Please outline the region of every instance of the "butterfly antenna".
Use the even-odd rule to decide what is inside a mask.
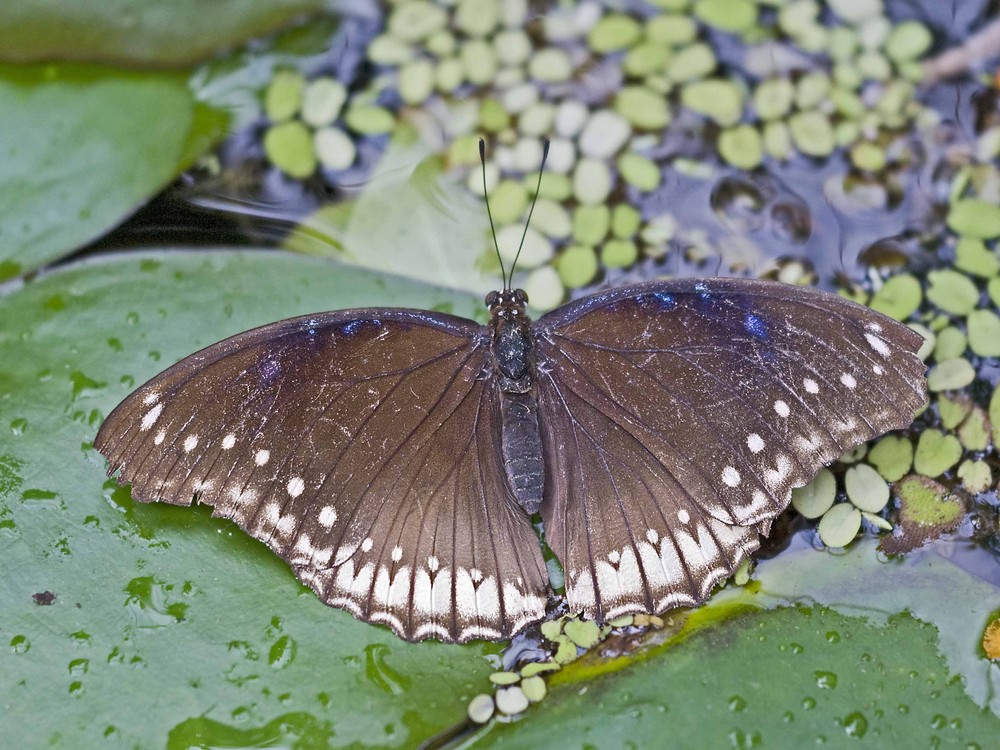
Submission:
[[[479,140],[479,151],[481,160],[484,196],[492,234],[497,255],[500,266],[504,291],[508,290],[509,286],[504,268],[503,263],[498,244],[487,193],[487,185],[485,155],[485,142],[481,137]]]
[[[543,153],[539,170],[535,193],[531,204],[518,249],[511,267],[510,275],[512,280],[515,267],[525,240],[526,234],[537,199],[545,163],[548,155],[550,144],[549,139],[545,139],[543,145]]]

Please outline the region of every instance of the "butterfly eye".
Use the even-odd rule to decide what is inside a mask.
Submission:
[[[516,289],[514,292],[514,296],[516,301],[522,303],[528,303],[528,297],[526,293],[523,289]]]
[[[485,303],[487,307],[491,308],[499,302],[500,296],[499,292],[495,291],[491,291],[486,295],[485,299]]]

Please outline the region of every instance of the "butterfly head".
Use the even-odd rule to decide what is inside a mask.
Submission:
[[[525,306],[528,301],[527,293],[522,289],[505,289],[498,291],[492,291],[485,297],[485,302],[494,320],[517,320],[526,318]]]

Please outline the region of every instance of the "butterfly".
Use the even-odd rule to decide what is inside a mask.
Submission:
[[[136,500],[189,505],[195,498],[272,548],[323,601],[370,623],[383,623],[406,640],[506,639],[545,616],[551,587],[532,515],[540,512],[546,541],[563,566],[568,609],[599,621],[700,603],[753,552],[790,500],[792,488],[808,484],[820,468],[859,443],[909,424],[926,399],[924,365],[915,354],[924,339],[905,325],[833,294],[768,281],[720,278],[663,280],[616,288],[570,302],[532,322],[526,313],[527,295],[505,280],[502,289],[487,295],[488,325],[438,312],[389,308],[342,310],[283,320],[234,336],[183,359],[133,392],[106,418],[94,442],[119,482],[130,483]]]

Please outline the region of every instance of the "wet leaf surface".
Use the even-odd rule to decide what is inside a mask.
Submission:
[[[0,66],[0,129],[7,144],[0,182],[0,280],[22,274],[69,253],[107,231],[163,187],[213,145],[226,127],[226,115],[196,102],[182,76],[132,73],[91,66],[64,65]]]
[[[880,563],[870,540],[835,556],[804,547],[759,566],[759,591],[728,590],[691,615],[679,632],[622,657],[584,657],[550,679],[543,710],[530,709],[520,722],[486,726],[469,745],[477,747],[806,747],[854,747],[860,738],[879,746],[923,746],[989,747],[999,729],[997,689],[1000,671],[979,654],[982,633],[997,595],[995,588],[933,553],[902,563]],[[949,591],[950,607],[941,609],[934,601],[941,590]]]
[[[188,65],[235,46],[248,39],[265,34],[309,13],[322,9],[326,4],[319,0],[214,0],[211,7],[211,23],[205,23],[205,3],[200,0],[149,2],[145,0],[96,0],[68,3],[57,0],[25,0],[0,5],[0,27],[5,29],[5,43],[0,51],[0,59],[17,62],[64,60],[141,64],[148,66],[175,66]]]

